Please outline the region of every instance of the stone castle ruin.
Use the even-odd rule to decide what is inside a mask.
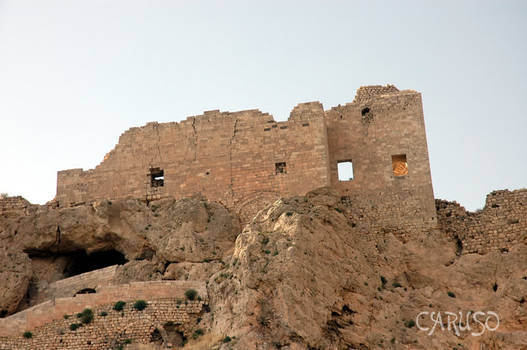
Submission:
[[[255,110],[232,112],[210,111],[178,123],[153,123],[124,132],[116,146],[94,170],[71,169],[58,172],[56,199],[42,206],[29,203],[24,197],[0,197],[0,277],[6,281],[0,293],[0,349],[121,349],[131,342],[183,348],[188,339],[198,339],[212,322],[224,326],[211,309],[222,312],[220,299],[234,292],[234,300],[244,299],[244,289],[228,289],[229,283],[256,283],[238,278],[245,274],[255,281],[276,275],[268,264],[289,273],[289,263],[315,258],[310,245],[296,244],[309,233],[317,239],[316,254],[335,262],[333,266],[359,265],[357,257],[380,254],[386,262],[387,239],[401,252],[408,239],[421,242],[446,235],[453,256],[460,258],[467,254],[517,254],[516,248],[527,242],[527,189],[494,191],[487,196],[485,207],[472,214],[457,203],[434,199],[420,92],[388,86],[361,86],[352,102],[325,110],[319,102],[302,103],[294,108],[286,122],[276,122],[271,115]],[[328,311],[328,325],[351,322],[352,307],[339,306]],[[347,303],[352,305],[359,289],[381,283],[376,292],[388,294],[390,286],[376,275],[371,280],[358,283]],[[260,325],[267,324],[268,304],[260,301],[254,303]],[[351,260],[350,247],[367,240],[375,253],[365,250]],[[425,274],[427,291],[434,280],[427,273],[409,272],[404,267],[401,280]],[[93,314],[89,322],[81,321],[86,310]],[[140,300],[148,306],[143,310],[135,307]],[[231,252],[234,245],[242,247],[236,256]],[[403,286],[393,278],[393,290]],[[241,306],[228,300],[230,310]],[[494,280],[494,293],[502,286]],[[347,251],[337,246],[347,241]],[[349,241],[341,240],[340,235],[354,238]],[[408,251],[401,263],[408,264]],[[274,202],[265,212],[257,212]],[[444,297],[454,300],[444,291]]]
[[[432,227],[437,225],[422,106],[421,94],[412,90],[398,90],[394,85],[360,87],[352,103],[324,110],[320,102],[301,103],[293,109],[287,122],[276,122],[271,115],[255,110],[235,112],[208,111],[199,116],[190,117],[179,123],[149,123],[145,126],[132,128],[122,134],[116,147],[106,155],[102,163],[92,170],[72,169],[58,172],[56,201],[60,207],[72,206],[104,198],[114,199],[127,197],[142,198],[147,201],[168,197],[183,198],[199,192],[210,200],[217,201],[234,211],[247,223],[259,209],[281,197],[304,194],[319,187],[331,186],[368,212],[381,227]]]

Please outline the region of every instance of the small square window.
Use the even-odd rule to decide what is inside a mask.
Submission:
[[[286,163],[284,162],[278,162],[280,163],[275,163],[275,174],[285,174],[286,172]]]
[[[157,168],[150,168],[150,174],[149,172],[150,178],[150,183],[151,187],[163,187],[164,185],[164,173],[163,169]]]
[[[338,177],[339,181],[349,181],[353,180],[354,176],[353,171],[353,165],[351,160],[345,160],[343,161],[339,161],[338,164]]]
[[[393,175],[396,176],[404,176],[408,175],[408,166],[407,161],[406,154],[402,154],[398,155],[392,155],[392,163]]]

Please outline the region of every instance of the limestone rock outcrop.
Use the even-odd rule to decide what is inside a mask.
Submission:
[[[3,317],[16,311],[19,305],[26,293],[32,273],[30,258],[25,253],[6,247],[0,247],[0,316]]]
[[[527,345],[527,245],[521,244],[506,252],[495,252],[485,255],[457,255],[456,243],[438,230],[419,233],[411,240],[401,240],[396,233],[364,232],[352,225],[353,207],[340,203],[340,197],[326,190],[312,192],[306,196],[280,200],[259,213],[238,238],[228,266],[214,275],[209,282],[212,312],[211,327],[217,333],[231,333],[240,335],[235,349],[375,349],[379,348],[402,349],[433,349],[445,348],[472,349],[481,345],[493,349],[524,349]],[[462,333],[458,336],[452,331],[437,331],[431,336],[417,328],[415,322],[419,312],[441,312],[457,312],[493,311],[498,313],[501,323],[495,332],[488,331],[479,337]],[[423,318],[422,323],[431,327],[431,321]],[[472,323],[473,331],[480,332],[477,324]]]

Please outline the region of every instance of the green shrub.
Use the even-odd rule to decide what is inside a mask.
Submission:
[[[66,314],[62,317],[65,319],[67,319],[71,316]]]
[[[286,215],[287,216],[289,217],[293,215],[293,213],[291,212],[287,212]]]
[[[76,330],[80,327],[81,327],[81,324],[75,323],[71,324],[70,324],[69,328],[71,331],[75,331]]]
[[[447,293],[449,297],[454,298],[456,298],[456,296],[453,292],[449,291]]]
[[[204,334],[204,331],[202,329],[198,329],[193,333],[192,337],[193,339],[197,339],[198,338]]]
[[[124,342],[124,344],[131,344],[132,343],[132,339],[125,339]]]
[[[82,323],[87,324],[91,323],[94,317],[93,312],[91,309],[84,309],[81,313],[77,314],[77,318],[80,318],[82,322]]]
[[[140,311],[144,310],[147,306],[148,305],[146,301],[144,300],[139,300],[135,302],[133,306],[136,310]]]
[[[31,337],[33,336],[32,332],[27,331],[23,333],[23,337],[27,339],[33,338]]]
[[[195,300],[198,295],[198,292],[196,290],[192,289],[188,289],[185,293],[185,297],[190,300]]]
[[[114,305],[113,309],[117,311],[122,311],[124,307],[127,304],[123,301],[117,301]]]
[[[415,326],[415,321],[413,320],[408,320],[410,321],[405,321],[405,323],[404,323],[407,328],[411,328]]]
[[[396,282],[395,282],[391,285],[395,288],[401,288],[402,286],[400,283]]]
[[[99,317],[100,316],[104,317],[108,315],[109,314],[105,311],[103,311],[99,313]]]
[[[380,276],[381,282],[383,286],[387,283],[387,280],[384,276]]]
[[[231,341],[233,339],[229,336],[225,336],[227,337],[223,338],[222,342],[225,343],[227,343]]]

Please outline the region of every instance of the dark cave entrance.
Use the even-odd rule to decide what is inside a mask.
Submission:
[[[63,272],[65,278],[96,270],[114,265],[123,265],[128,261],[122,253],[112,249],[105,251],[95,252],[88,255],[85,251],[78,251],[68,254],[69,262]]]

